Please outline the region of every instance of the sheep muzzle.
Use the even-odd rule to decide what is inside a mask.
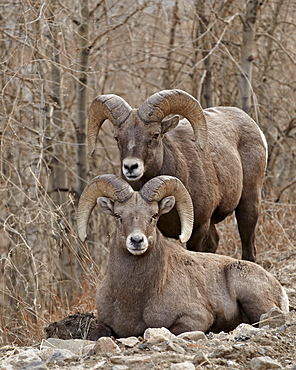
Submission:
[[[148,248],[148,241],[146,236],[142,233],[138,232],[135,232],[130,234],[127,238],[126,242],[126,246],[129,252],[134,255],[140,255],[146,252]]]
[[[144,166],[143,161],[136,158],[127,158],[123,160],[122,170],[123,174],[128,181],[136,181],[140,179],[143,175],[144,171]]]

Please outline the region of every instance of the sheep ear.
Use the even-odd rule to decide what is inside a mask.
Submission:
[[[159,202],[159,216],[163,214],[167,213],[174,207],[175,203],[175,197],[173,196],[168,196],[164,198]]]
[[[168,119],[163,120],[161,123],[162,130],[162,134],[164,134],[169,131],[173,129],[178,125],[180,117],[178,115],[174,115],[174,116]]]
[[[97,203],[98,205],[104,213],[112,215],[114,215],[114,203],[110,198],[106,197],[98,197],[97,199]]]

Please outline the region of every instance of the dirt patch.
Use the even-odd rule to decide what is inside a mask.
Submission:
[[[44,329],[46,338],[57,338],[66,340],[71,339],[89,339],[89,334],[95,327],[95,317],[93,313],[76,313],[78,314],[71,315],[65,318],[60,321],[51,323]]]

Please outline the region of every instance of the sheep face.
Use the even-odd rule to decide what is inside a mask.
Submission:
[[[117,201],[113,202],[110,198],[104,197],[99,197],[96,202],[104,213],[112,215],[116,222],[117,237],[120,238],[119,246],[125,246],[126,250],[133,255],[137,256],[145,254],[154,247],[156,240],[156,225],[160,215],[169,212],[173,207],[175,203],[175,199],[174,196],[169,196],[164,198],[158,203],[155,201],[148,203],[139,195],[141,194],[135,192],[131,198],[127,201],[122,203]]]
[[[147,178],[152,178],[158,174],[163,164],[163,145],[162,140],[165,133],[172,129],[178,124],[179,118],[178,116],[174,116],[173,118],[160,122],[153,122],[148,125],[138,117],[136,110],[132,112],[128,119],[123,125],[115,127],[114,137],[117,142],[120,153],[122,168],[122,173],[128,181],[139,181],[143,176]]]

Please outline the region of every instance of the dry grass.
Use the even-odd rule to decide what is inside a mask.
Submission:
[[[282,203],[277,203],[272,201],[264,200],[262,202],[261,214],[259,218],[256,235],[257,255],[257,259],[259,263],[267,259],[278,260],[279,254],[280,253],[282,259],[286,258],[295,254],[295,238],[296,226],[295,222],[296,210],[296,204]],[[236,258],[240,258],[241,252],[240,241],[235,218],[233,215],[225,220],[218,226],[220,234],[220,244],[218,252],[222,254],[226,254]]]
[[[77,238],[75,228],[76,197],[78,178],[79,148],[85,141],[78,142],[81,108],[77,101],[78,93],[87,88],[87,111],[92,98],[101,93],[114,93],[123,97],[132,107],[137,107],[152,93],[165,88],[180,88],[196,96],[205,107],[205,70],[211,65],[214,105],[227,105],[240,106],[239,79],[241,74],[240,45],[243,25],[239,16],[245,7],[245,1],[231,2],[204,2],[208,30],[201,34],[198,26],[200,19],[193,2],[179,0],[179,9],[173,11],[172,2],[150,1],[141,2],[129,1],[123,2],[111,1],[108,7],[102,2],[89,1],[92,16],[85,18],[89,27],[88,65],[84,66],[79,56],[81,51],[78,25],[85,17],[80,12],[82,2],[65,1],[62,5],[58,2],[15,2],[13,7],[3,3],[0,24],[2,48],[0,110],[0,321],[0,345],[11,343],[25,344],[39,342],[43,335],[43,327],[72,313],[94,311],[95,284],[103,277],[108,257],[108,245],[113,230],[107,219],[96,211],[91,220],[88,244],[84,245]],[[295,204],[285,203],[284,196],[290,193],[290,202],[295,200],[295,185],[285,190],[295,177],[295,92],[293,83],[295,72],[295,29],[293,19],[293,2],[286,0],[279,2],[263,2],[256,24],[257,31],[252,78],[253,102],[254,106],[251,113],[264,131],[269,145],[268,182],[270,188],[277,188],[278,194],[264,197],[257,233],[258,262],[277,276],[287,287],[293,274],[289,268],[295,252]],[[86,181],[101,173],[120,173],[119,154],[113,136],[113,124],[105,122],[102,128],[96,152],[85,167],[90,167],[86,177],[80,176]],[[234,218],[230,217],[219,225],[221,244],[218,252],[240,258],[240,243]],[[81,70],[85,68],[87,72],[79,85]],[[60,173],[65,175],[65,184],[57,184],[62,177]],[[283,192],[279,203],[267,199],[276,199]],[[67,190],[63,193],[56,192],[56,188]]]

